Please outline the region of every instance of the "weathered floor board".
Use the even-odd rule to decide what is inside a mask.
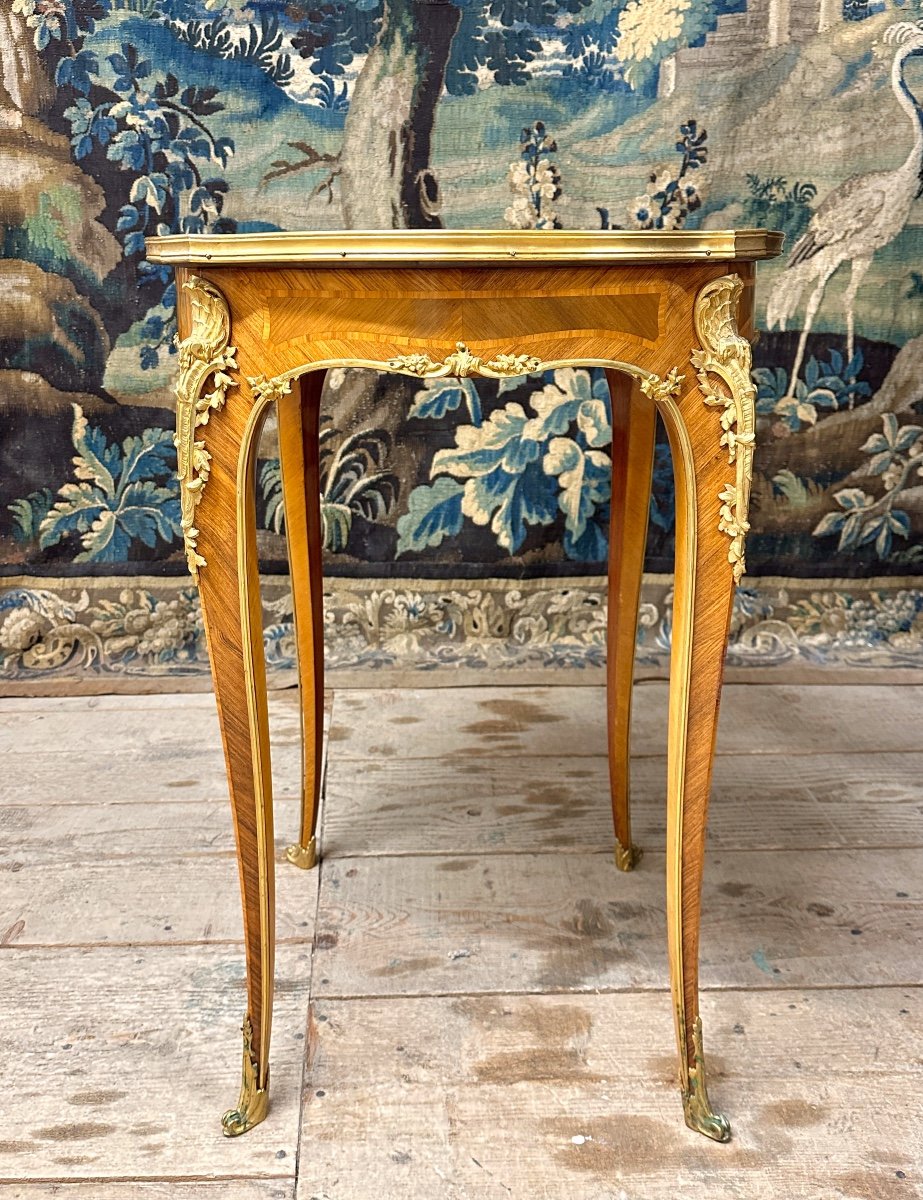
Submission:
[[[465,759],[487,763],[497,754],[581,757],[606,755],[604,690],[590,687],[498,688],[423,689],[390,692],[358,691],[337,693],[330,733],[331,759],[440,758],[462,770]],[[919,749],[908,735],[923,710],[923,686],[847,688],[838,686],[728,685],[722,699],[718,753],[776,754],[797,755]],[[656,681],[634,688],[632,754],[663,754],[666,746],[667,685]]]
[[[288,1180],[273,1179],[261,1180],[230,1177],[204,1180],[121,1180],[117,1182],[90,1181],[61,1183],[57,1181],[53,1182],[1,1183],[3,1200],[295,1200],[295,1176]]]
[[[221,1135],[220,1112],[236,1103],[240,1056],[239,1024],[243,1014],[243,957],[238,946],[201,946],[109,949],[5,951],[0,959],[4,992],[17,999],[14,1007],[4,1004],[4,1047],[16,1060],[5,1064],[5,1078],[16,1083],[5,1093],[3,1127],[0,1131],[0,1182],[13,1179],[123,1178],[176,1176],[198,1178],[212,1174],[294,1178],[311,947],[281,947],[278,958],[273,1117],[244,1141],[230,1143]]]
[[[26,864],[44,864],[58,867],[139,858],[150,860],[182,856],[196,857],[206,854],[233,854],[236,848],[228,798],[220,796],[216,799],[151,800],[92,803],[0,805],[0,868],[19,870]],[[300,807],[296,798],[275,797],[275,837],[279,853],[298,833]]]
[[[718,1149],[684,1129],[674,1088],[672,1034],[668,995],[474,997],[315,1002],[313,1016],[314,1065],[305,1094],[299,1200],[319,1194],[337,1200],[370,1195],[369,1180],[388,1198],[477,1197],[671,1200],[680,1194],[772,1200],[788,1197],[884,1200],[918,1196],[923,1104],[919,1035],[923,1022],[921,990],[878,989],[871,991],[780,992],[770,1000],[752,992],[705,996],[703,1014],[711,1045],[712,1097],[733,1120],[735,1139]],[[884,1109],[888,1120],[868,1119]]]
[[[618,873],[608,854],[518,855],[328,860],[322,873],[314,994],[343,996],[649,988],[666,985],[664,856],[648,854],[632,874]],[[923,850],[867,851],[715,852],[708,857],[703,900],[702,983],[707,988],[913,984],[923,981],[920,939],[923,928]]]
[[[448,769],[440,759],[417,759],[410,770],[399,758],[368,762],[338,761],[336,745],[328,769],[324,831],[324,853],[336,856],[411,854],[610,851],[613,836],[606,758],[590,757],[580,760],[498,756]],[[861,755],[722,755],[717,757],[708,828],[714,848],[778,849],[923,845],[923,752],[871,752]],[[631,767],[633,833],[646,851],[665,849],[666,759],[661,757],[634,758]]]
[[[186,800],[227,800],[226,776],[214,696],[208,694],[171,697],[80,697],[39,700],[0,700],[0,804],[75,804]],[[298,797],[300,788],[299,722],[296,691],[272,693],[269,707],[275,797]],[[326,695],[325,726],[329,725],[333,694]],[[124,714],[117,702],[126,701]],[[130,788],[126,789],[126,775],[130,775]],[[13,706],[28,705],[22,712]],[[48,704],[47,714],[39,705]]]
[[[330,746],[319,871],[278,866],[278,956],[271,1118],[240,1140],[222,1139],[217,1118],[236,1099],[243,995],[241,924],[231,823],[213,697],[202,695],[0,700],[0,1064],[0,1197],[4,1200],[644,1200],[906,1200],[923,1197],[923,758],[918,735],[923,688],[734,686],[725,691],[712,806],[703,931],[703,1008],[712,1097],[733,1122],[735,1141],[720,1147],[685,1130],[676,1088],[665,948],[664,889],[665,685],[638,686],[632,771],[636,836],[647,852],[637,871],[625,876],[613,868],[602,690],[590,687],[339,691],[328,706]],[[297,694],[271,696],[278,860],[298,827],[299,760]]]
[[[14,870],[0,871],[0,947],[145,943],[243,940],[236,859],[232,853],[149,860],[141,858],[72,865],[58,871],[53,864],[25,864]],[[280,940],[312,941],[316,901],[315,877],[280,869],[277,881],[277,932]]]
[[[133,744],[121,739],[113,746],[87,749],[77,745],[73,734],[65,736],[62,749],[35,748],[28,757],[6,753],[1,756],[0,805],[52,805],[132,802],[221,801],[228,807],[225,766],[217,725],[203,722],[201,734],[179,734],[173,739],[152,744],[137,736]],[[283,745],[275,741],[272,754],[274,794],[277,798],[298,797],[300,784],[300,759],[295,741]],[[0,725],[14,718],[0,715]],[[132,775],[131,787],[126,787],[126,775]],[[70,753],[65,749],[70,741],[74,746]]]
[[[45,1183],[35,1182],[1,1184],[3,1200],[295,1200],[295,1179],[245,1179],[232,1177],[191,1180],[166,1179],[162,1180],[120,1180],[116,1182],[91,1181],[62,1183],[57,1181]]]

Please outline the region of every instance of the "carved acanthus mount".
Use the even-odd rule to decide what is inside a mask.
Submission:
[[[476,376],[500,379],[533,373],[542,370],[541,361],[535,357],[527,355],[500,354],[486,361],[470,353],[465,342],[456,342],[456,350],[441,362],[435,361],[426,352],[396,357],[387,362],[387,368],[392,371],[413,375],[421,378],[458,377]]]
[[[285,395],[290,394],[295,377],[282,375],[276,377],[268,378],[262,375],[248,376],[247,380],[250,385],[254,398],[259,402],[272,402],[277,401]]]
[[[195,525],[195,513],[209,477],[211,458],[203,439],[196,439],[196,430],[208,423],[211,413],[224,405],[228,388],[236,385],[227,372],[237,366],[234,347],[228,346],[230,327],[229,311],[223,296],[212,284],[197,276],[192,276],[183,286],[191,293],[192,327],[188,336],[178,343],[179,373],[176,388],[176,434],[174,440],[177,450],[181,505],[181,523],[188,567],[194,579],[198,578],[198,569],[207,564],[197,548],[198,530]],[[211,390],[202,391],[210,377]]]
[[[735,582],[739,582],[745,570],[745,536],[749,529],[748,512],[751,485],[756,413],[755,404],[756,390],[750,378],[751,360],[750,344],[738,332],[736,316],[743,285],[739,275],[727,275],[711,281],[702,288],[696,299],[694,313],[695,328],[702,348],[692,352],[691,359],[707,404],[721,408],[721,445],[727,448],[729,465],[736,465],[736,480],[725,484],[719,495],[719,529],[731,538],[728,559],[732,566]],[[715,385],[711,376],[717,376],[727,388],[727,393]]]
[[[660,403],[677,397],[685,376],[673,367],[664,377],[652,374],[640,379],[639,386],[641,391],[656,403]]]

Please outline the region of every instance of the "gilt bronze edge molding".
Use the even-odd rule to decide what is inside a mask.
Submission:
[[[147,238],[146,253],[148,261],[183,266],[247,266],[288,264],[314,266],[378,264],[383,266],[519,264],[568,263],[587,266],[626,263],[671,264],[734,261],[755,261],[777,257],[782,248],[783,234],[763,229],[709,230],[540,231],[474,230],[300,231],[218,235],[176,234]]]
[[[637,379],[642,392],[660,404],[676,398],[685,377],[677,368],[672,368],[664,377],[634,364],[613,359],[583,357],[545,360],[527,354],[499,353],[487,360],[471,353],[466,343],[457,341],[455,350],[443,359],[434,359],[425,351],[379,360],[356,358],[340,358],[307,362],[273,377],[253,376],[247,378],[255,399],[262,404],[278,399],[291,391],[292,384],[301,376],[313,371],[325,371],[333,369],[368,369],[384,374],[403,374],[417,378],[472,377],[504,379],[571,367],[578,368],[598,367],[620,371]]]

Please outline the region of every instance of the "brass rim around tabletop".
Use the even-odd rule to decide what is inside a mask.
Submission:
[[[355,264],[423,264],[546,263],[667,262],[755,260],[773,258],[781,252],[783,234],[755,228],[751,230],[625,230],[621,231],[505,230],[419,230],[277,232],[222,235],[171,235],[147,238],[145,252],[149,261],[187,265],[245,265],[297,263],[304,266],[344,263]]]

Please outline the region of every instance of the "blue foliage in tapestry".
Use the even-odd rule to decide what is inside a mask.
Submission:
[[[566,368],[555,371],[543,388],[528,395],[529,412],[517,401],[509,402],[481,421],[480,406],[467,400],[472,423],[455,429],[455,448],[439,450],[434,457],[431,472],[434,482],[415,488],[408,498],[408,512],[398,520],[398,554],[434,546],[461,531],[466,517],[478,526],[488,526],[502,549],[511,555],[520,550],[531,528],[550,525],[563,513],[565,554],[572,560],[598,562],[606,558],[611,468],[610,456],[601,449],[612,443],[608,390],[604,376],[592,380],[589,371]],[[462,396],[474,391],[469,381],[434,380],[415,403],[416,416],[435,415],[459,406]]]
[[[798,431],[804,423],[812,425],[817,422],[820,410],[837,411],[842,408],[852,409],[856,403],[868,397],[871,391],[869,383],[859,378],[863,365],[863,354],[859,349],[845,366],[843,356],[837,349],[830,349],[827,362],[820,362],[812,356],[806,365],[804,378],[794,380],[794,389],[790,391],[788,372],[783,368],[757,368],[752,372],[753,381],[757,387],[757,414],[776,417],[791,431]]]
[[[900,425],[892,412],[882,415],[882,431],[871,435],[860,449],[869,457],[867,474],[881,479],[881,493],[877,498],[858,486],[835,491],[833,498],[841,510],[825,515],[814,531],[815,538],[839,534],[838,550],[850,550],[873,542],[877,556],[886,560],[891,552],[894,536],[907,540],[911,530],[909,514],[896,505],[912,476],[923,476],[923,427],[915,424]],[[923,557],[923,546],[915,545],[902,561],[920,561]]]
[[[121,99],[94,104],[82,94],[64,114],[70,123],[75,159],[87,158],[97,145],[131,180],[126,204],[121,205],[116,225],[127,258],[135,259],[141,282],[159,283],[163,289],[156,306],[161,310],[149,312],[141,332],[145,340],[139,355],[142,370],[157,366],[160,348],[173,352],[175,290],[170,269],[143,259],[146,234],[201,233],[220,217],[228,184],[208,171],[216,166],[224,169],[235,147],[231,138],[214,136],[205,121],[224,108],[216,99],[218,88],[189,86],[181,90],[177,77],[169,72],[163,80],[151,82],[151,65],[128,43],[107,58],[108,70],[101,72],[94,55],[82,52],[74,59],[61,59],[57,74],[58,83],[67,82],[77,91],[88,93],[92,85],[107,79],[111,88]]]
[[[57,87],[56,106],[69,132],[74,161],[103,187],[110,202],[118,200],[113,226],[137,282],[138,294],[127,306],[134,310],[146,302],[148,310],[140,329],[139,365],[143,370],[157,367],[162,350],[173,354],[175,293],[171,269],[144,260],[145,237],[179,232],[232,231],[237,223],[221,217],[228,186],[223,174],[234,151],[233,138],[216,132],[209,122],[224,109],[216,86],[191,84],[182,87],[173,71],[159,72],[131,41],[122,41],[118,50],[102,55],[87,46],[97,40],[105,46],[110,22],[132,17],[169,22],[170,12],[180,6],[186,15],[197,7],[158,0],[134,0],[118,5],[109,0],[14,0],[14,10],[24,15],[33,32],[35,48],[47,59]]]
[[[90,425],[79,406],[75,404],[72,436],[75,453],[73,460],[75,482],[67,482],[58,489],[58,498],[53,504],[47,488],[11,505],[20,541],[35,539],[43,550],[69,538],[77,538],[82,549],[73,556],[75,562],[126,562],[133,540],[153,549],[159,540],[168,545],[181,537],[179,495],[172,435],[161,428],[148,428],[139,436],[127,437],[120,445],[108,442],[101,429]]]
[[[321,225],[354,227],[681,228],[769,225],[786,231],[790,257],[761,269],[757,311],[767,315],[755,353],[758,421],[748,562],[782,575],[807,558],[832,576],[854,569],[895,574],[919,561],[923,514],[920,478],[920,298],[918,194],[923,148],[916,68],[923,42],[913,11],[849,3],[821,18],[762,0],[477,0],[428,6],[404,0],[11,0],[11,53],[0,68],[0,107],[20,187],[3,212],[3,264],[17,345],[0,339],[18,446],[42,439],[50,474],[37,478],[36,455],[11,462],[0,484],[10,537],[0,538],[15,565],[25,556],[47,561],[139,561],[169,557],[180,570],[168,434],[168,387],[176,295],[170,270],[144,260],[150,235]],[[408,408],[382,403],[370,428],[353,381],[326,395],[336,410],[324,447],[332,471],[324,502],[326,546],[343,558],[387,564],[397,555],[458,556],[474,543],[490,563],[540,552],[548,562],[599,562],[606,552],[608,444],[580,404],[607,403],[600,382],[581,371],[478,390],[470,380],[434,381],[411,392]],[[669,570],[674,519],[670,455],[658,444],[651,512],[652,563]],[[58,488],[75,445],[71,399],[87,417],[86,442],[109,472],[110,480],[80,476]],[[266,539],[282,531],[278,471],[263,466]],[[130,479],[122,477],[128,439],[162,438]],[[138,485],[169,494],[159,518],[150,517]],[[811,119],[786,119],[806,99],[801,81],[812,71]],[[408,447],[407,423],[431,436]]]

